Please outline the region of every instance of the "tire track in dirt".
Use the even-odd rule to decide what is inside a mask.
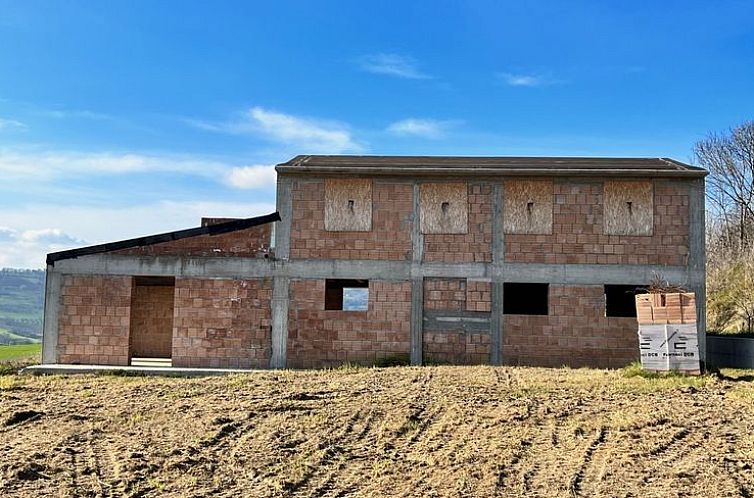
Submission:
[[[570,483],[570,487],[571,493],[575,496],[580,496],[582,493],[583,482],[589,468],[593,463],[595,453],[596,453],[601,446],[605,444],[608,436],[608,430],[605,426],[601,426],[597,431],[597,435],[590,445],[587,447],[577,471],[572,477]]]
[[[310,451],[305,454],[307,468],[301,477],[293,481],[287,481],[283,483],[283,490],[286,494],[297,495],[303,492],[313,481],[317,481],[319,476],[322,476],[319,486],[326,486],[327,480],[333,480],[340,467],[344,465],[343,461],[338,462],[333,468],[334,463],[339,457],[349,453],[348,443],[355,433],[354,429],[358,421],[366,419],[366,425],[371,425],[363,409],[359,409],[350,417],[340,432],[333,437],[323,439]],[[311,462],[307,461],[314,456],[318,453],[322,453]]]

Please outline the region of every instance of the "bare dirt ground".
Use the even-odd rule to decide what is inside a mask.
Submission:
[[[461,496],[754,496],[754,384],[740,371],[738,380],[628,377],[623,371],[474,367],[428,367],[268,373],[196,379],[89,376],[32,378],[0,376],[0,497],[71,496]]]

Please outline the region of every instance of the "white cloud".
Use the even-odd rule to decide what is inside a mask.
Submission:
[[[272,140],[288,145],[292,145],[304,150],[300,152],[343,154],[343,152],[360,150],[361,146],[354,141],[349,130],[343,125],[338,123],[315,120],[267,110],[260,107],[254,107],[248,112],[252,122],[259,131]]]
[[[276,173],[273,165],[251,165],[253,166],[236,167],[227,172],[225,179],[227,184],[235,188],[246,189],[254,189],[266,187],[273,187],[276,183]]]
[[[429,119],[410,118],[398,121],[391,124],[387,127],[387,131],[396,135],[405,136],[414,136],[431,139],[439,139],[444,137],[448,131],[457,122],[453,121],[444,121]]]
[[[549,85],[555,83],[555,81],[543,75],[529,74],[499,73],[497,76],[507,84],[511,86],[522,87],[537,87]]]
[[[235,119],[223,122],[216,122],[194,119],[183,119],[185,123],[195,128],[207,131],[237,135],[256,135],[288,147],[294,148],[296,153],[340,154],[346,152],[356,152],[363,149],[362,145],[355,141],[348,126],[342,123],[292,115],[266,109],[262,107],[256,106],[243,113]]]
[[[429,79],[432,77],[418,70],[416,62],[412,58],[396,54],[386,53],[380,53],[362,56],[357,62],[362,70],[372,73],[392,76],[409,79]]]
[[[35,180],[48,181],[72,175],[91,175],[122,174],[149,172],[170,172],[211,177],[216,177],[234,166],[214,160],[188,156],[167,156],[125,153],[85,153],[66,151],[50,151],[40,152],[34,151],[0,150],[0,175],[4,180],[15,181]]]
[[[199,226],[201,217],[249,217],[272,213],[276,210],[273,203],[182,202],[181,202],[164,201],[152,204],[119,208],[60,205],[39,205],[9,210],[0,210],[0,218],[6,226],[0,229],[0,267],[35,268],[44,267],[46,253],[92,244],[102,243]]]
[[[25,124],[16,120],[10,119],[6,119],[0,118],[0,131],[5,130],[11,130],[24,131],[28,129],[28,126]]]
[[[56,228],[43,228],[45,229],[31,230],[27,230],[23,232],[18,236],[18,240],[23,243],[35,244],[40,243],[51,245],[65,245],[84,244],[87,242],[65,233],[61,230]]]
[[[0,242],[7,241],[11,240],[15,238],[17,233],[16,231],[7,227],[0,227]]]

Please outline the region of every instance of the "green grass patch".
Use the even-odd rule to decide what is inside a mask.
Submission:
[[[0,362],[15,361],[32,357],[40,354],[42,345],[39,342],[34,344],[6,345],[0,345]]]

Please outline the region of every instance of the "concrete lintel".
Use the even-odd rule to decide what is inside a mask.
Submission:
[[[423,322],[424,330],[435,332],[455,332],[462,331],[467,333],[490,334],[490,312],[460,311],[429,310],[424,312]]]
[[[43,329],[42,358],[43,363],[48,364],[56,363],[58,359],[58,327],[62,280],[62,276],[53,266],[48,265],[46,274]]]
[[[275,277],[273,281],[273,293],[271,305],[272,331],[271,335],[272,351],[270,362],[270,368],[275,369],[281,369],[286,367],[287,363],[288,318],[289,312],[289,279],[286,277]]]

